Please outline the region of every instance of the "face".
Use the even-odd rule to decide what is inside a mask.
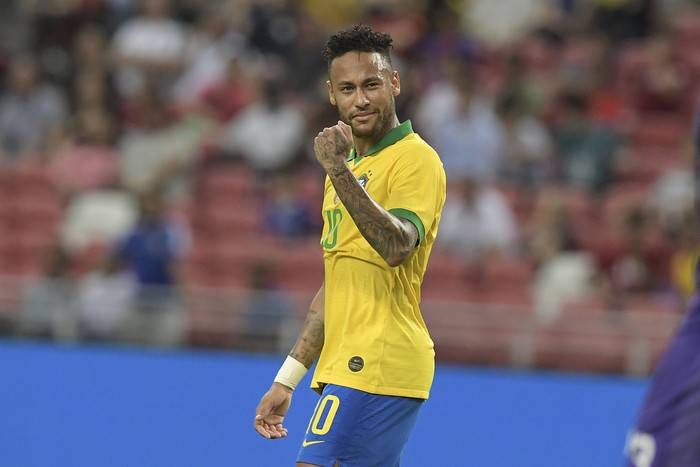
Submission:
[[[395,110],[395,98],[400,92],[400,80],[397,72],[392,70],[387,60],[377,53],[350,52],[334,59],[331,64],[327,83],[331,105],[337,106],[341,120],[351,126],[354,137],[365,139],[379,139],[391,129],[396,119]]]
[[[10,72],[10,77],[12,89],[17,93],[23,95],[30,92],[35,86],[38,80],[38,69],[36,63],[29,59],[20,58],[16,62],[12,64]]]

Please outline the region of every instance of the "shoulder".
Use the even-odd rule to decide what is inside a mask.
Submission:
[[[403,139],[395,144],[394,154],[396,166],[402,166],[409,165],[423,170],[432,169],[442,172],[444,171],[442,162],[438,154],[432,146],[431,146],[416,133],[412,133]]]
[[[416,133],[411,133],[395,144],[395,150],[398,156],[421,158],[431,160],[439,160],[439,156],[433,147],[431,146]]]

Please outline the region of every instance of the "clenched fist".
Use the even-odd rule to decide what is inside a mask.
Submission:
[[[340,164],[345,164],[352,146],[352,134],[351,127],[343,122],[339,121],[337,125],[325,128],[320,132],[314,140],[314,149],[316,157],[320,165],[327,171],[331,168]]]

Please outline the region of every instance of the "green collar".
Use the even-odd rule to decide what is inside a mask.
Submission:
[[[370,156],[401,140],[413,132],[412,125],[410,120],[407,120],[391,130],[366,153],[364,157]],[[353,146],[350,153],[348,161],[354,161],[354,165],[364,158],[362,157],[357,157],[354,146]]]

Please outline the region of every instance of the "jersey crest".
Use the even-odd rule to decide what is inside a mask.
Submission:
[[[357,178],[358,181],[362,187],[366,189],[367,184],[371,175],[371,171],[366,172],[368,173],[364,173]],[[336,193],[334,200],[335,203],[338,203],[340,200],[338,195]]]

